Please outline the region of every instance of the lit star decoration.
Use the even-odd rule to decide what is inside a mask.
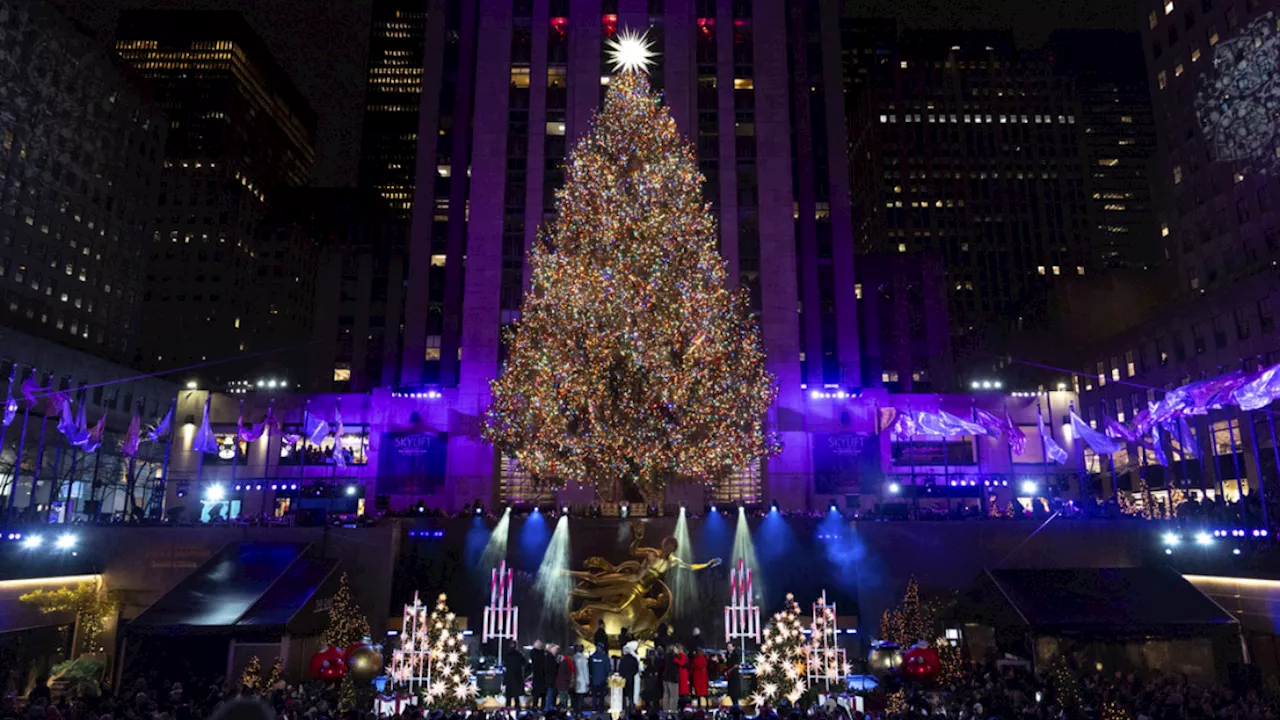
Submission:
[[[638,35],[633,30],[627,29],[616,34],[616,36],[606,41],[608,58],[615,72],[632,73],[646,73],[653,59],[658,53],[652,50],[652,46],[647,36],[647,32]]]
[[[724,263],[718,254],[716,222],[699,194],[702,182],[692,145],[685,141],[643,75],[628,70],[612,81],[601,112],[572,152],[564,186],[557,194],[557,217],[543,230],[531,255],[532,279],[519,319],[507,338],[509,353],[501,377],[491,383],[492,402],[485,414],[484,437],[544,484],[590,483],[606,498],[621,487],[635,487],[649,499],[659,500],[667,477],[685,477],[714,484],[780,450],[775,435],[765,428],[765,416],[777,393],[745,292],[726,289]]]
[[[764,697],[773,702],[784,698],[794,703],[803,695],[807,687],[804,677],[804,663],[807,651],[800,622],[800,606],[789,593],[783,609],[774,615],[769,628],[763,635],[763,642],[759,654],[763,661],[757,663],[757,686]]]

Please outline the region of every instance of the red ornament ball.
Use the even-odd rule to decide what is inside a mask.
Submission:
[[[317,679],[322,679],[320,675],[322,667],[326,662],[341,661],[345,664],[346,656],[341,649],[330,645],[326,645],[312,656],[309,662],[309,667],[312,678]]]
[[[934,648],[926,646],[915,646],[903,652],[902,672],[909,677],[919,680],[932,680],[941,672],[941,666],[939,656]]]
[[[322,682],[335,683],[341,682],[347,673],[347,666],[345,660],[339,658],[325,661],[322,665],[319,672],[318,677]]]

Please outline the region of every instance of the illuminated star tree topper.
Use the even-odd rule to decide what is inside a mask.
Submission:
[[[501,377],[491,384],[493,400],[485,415],[484,437],[536,478],[546,484],[589,483],[607,500],[620,491],[628,500],[660,501],[666,480],[677,476],[715,484],[777,452],[778,444],[763,422],[777,392],[744,291],[727,289],[714,218],[700,196],[702,182],[694,152],[641,73],[628,70],[613,78],[601,111],[571,153],[564,186],[557,194],[557,217],[544,227],[531,257],[531,286],[523,300],[520,319],[507,337],[509,352]]]
[[[658,53],[652,50],[652,44],[647,35],[647,31],[640,35],[629,29],[625,29],[606,42],[609,60],[615,72],[633,72],[646,73],[653,59]]]

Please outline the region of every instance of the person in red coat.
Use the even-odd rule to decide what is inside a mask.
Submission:
[[[679,704],[682,708],[687,702],[690,692],[689,658],[680,646],[676,645],[674,648],[674,654],[668,659],[678,668],[679,676],[679,695],[681,699]]]
[[[701,649],[695,648],[689,662],[689,673],[691,677],[692,693],[695,699],[694,704],[700,707],[706,704],[709,688],[708,659]]]

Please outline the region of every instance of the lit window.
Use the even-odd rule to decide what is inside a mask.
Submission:
[[[351,368],[340,365],[335,367],[333,374],[333,382],[349,382],[351,378]]]
[[[1180,184],[1182,180],[1183,175],[1181,166],[1179,165],[1173,168],[1173,180],[1174,184]]]
[[[734,90],[754,90],[754,82],[753,78],[734,78]]]
[[[565,124],[562,122],[546,122],[546,134],[554,136],[565,136]]]
[[[1164,7],[1165,15],[1168,15],[1172,13],[1174,9],[1174,2],[1171,0],[1166,0]]]
[[[900,62],[900,68],[905,70],[908,66],[908,62],[904,60]]]
[[[1154,11],[1150,11],[1148,17],[1149,23],[1149,27],[1153,29],[1157,26],[1158,22],[1158,14]]]
[[[1120,118],[1120,122],[1128,124],[1133,122],[1133,117],[1128,115],[1122,115]]]
[[[446,255],[442,254],[435,254],[431,256],[431,265],[434,267],[445,267],[446,263]]]
[[[907,247],[905,243],[899,243],[898,247],[898,251],[901,252],[905,252],[907,251]]]
[[[885,123],[889,120],[888,119],[886,114],[882,114],[879,117],[881,123]]]
[[[1184,66],[1181,62],[1175,66],[1175,77],[1183,75],[1184,70]]]
[[[1046,274],[1046,270],[1045,266],[1038,266],[1037,268],[1038,274],[1042,275],[1042,276]]]
[[[1201,55],[1201,51],[1197,48],[1193,48],[1191,55],[1191,62],[1197,62]]]
[[[1216,29],[1211,27],[1209,33],[1208,38],[1210,46],[1216,45],[1219,40],[1219,36]]]
[[[1052,271],[1053,275],[1058,276],[1061,274],[1060,271],[1060,266],[1052,266]]]
[[[1160,71],[1157,76],[1158,84],[1159,89],[1165,89],[1167,86],[1167,73],[1164,71]]]
[[[1081,276],[1085,275],[1085,270],[1084,266],[1077,266],[1077,274]]]
[[[1169,237],[1169,227],[1167,223],[1161,223],[1161,237]]]
[[[855,283],[855,298],[860,300],[862,297],[862,283]]]
[[[1104,158],[1098,160],[1098,165],[1106,167],[1113,167],[1117,166],[1119,162],[1117,158]]]

